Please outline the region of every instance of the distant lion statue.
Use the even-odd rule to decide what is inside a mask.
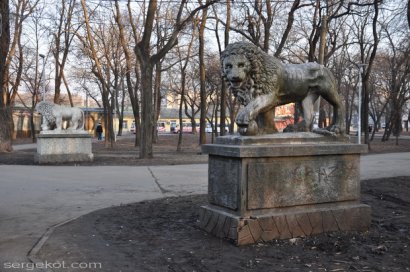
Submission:
[[[84,125],[84,115],[83,111],[79,108],[75,107],[69,107],[58,105],[53,103],[45,102],[39,102],[36,106],[35,110],[41,114],[44,118],[45,122],[44,121],[41,127],[42,131],[52,130],[59,131],[64,129],[63,124],[66,121],[68,125],[65,129],[74,130],[82,130]]]
[[[322,97],[332,105],[334,111],[332,124],[324,130],[317,129],[315,132],[332,135],[345,133],[345,126],[343,108],[340,97],[337,92],[336,81],[330,70],[322,65],[316,63],[294,64],[284,64],[274,57],[269,55],[253,44],[242,42],[238,42],[228,45],[221,55],[221,62],[223,75],[234,95],[244,107],[237,114],[236,121],[241,135],[255,135],[272,133],[277,132],[274,121],[274,107],[294,102],[301,102],[303,109],[303,121],[290,126],[284,130],[291,131],[312,131],[314,118],[314,104],[318,97]]]

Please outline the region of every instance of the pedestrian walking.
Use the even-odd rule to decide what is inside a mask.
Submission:
[[[98,136],[98,140],[102,140],[103,129],[101,123],[98,123],[97,128],[96,126],[96,131]]]

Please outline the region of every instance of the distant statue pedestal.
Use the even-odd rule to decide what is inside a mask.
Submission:
[[[48,164],[72,162],[84,162],[93,161],[93,157],[91,141],[92,137],[85,130],[63,130],[59,131],[51,130],[49,131],[42,131],[37,137],[37,152],[35,155],[34,161],[39,164]]]
[[[288,133],[257,136],[226,136],[217,138],[215,144],[204,145],[202,151],[209,154],[208,205],[201,207],[200,211],[199,226],[206,231],[218,237],[229,239],[237,245],[242,245],[279,239],[285,239],[336,231],[364,231],[369,228],[371,220],[371,207],[360,203],[360,155],[367,152],[367,146],[348,143],[347,138],[326,136],[305,132],[307,133]]]

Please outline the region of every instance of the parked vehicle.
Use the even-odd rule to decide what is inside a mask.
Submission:
[[[157,129],[158,133],[165,133],[166,131],[166,129],[165,122],[158,122],[157,125]],[[135,121],[133,121],[130,128],[130,132],[131,132],[135,134],[136,134],[136,132]]]
[[[177,125],[177,123],[175,122],[171,122],[170,125],[170,131],[171,133],[175,133],[175,129]]]
[[[166,127],[165,122],[158,122],[157,125],[157,129],[158,133],[165,133],[166,131]]]
[[[136,133],[135,121],[133,121],[130,128],[130,132],[134,133],[135,135]]]
[[[206,134],[207,133],[211,133],[213,132],[212,127],[210,123],[207,123],[207,125],[205,129]],[[226,125],[225,128],[225,133],[228,133],[229,131],[229,125]],[[220,133],[220,126],[218,125],[216,129],[217,129],[217,133]],[[215,128],[215,125],[214,126]]]
[[[182,132],[185,133],[193,133],[193,131],[192,124],[190,123],[182,123]],[[175,128],[173,132],[174,133],[179,133],[181,129],[179,124],[176,124]]]

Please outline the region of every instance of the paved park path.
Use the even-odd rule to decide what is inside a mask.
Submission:
[[[4,263],[19,262],[28,262],[27,254],[47,229],[55,225],[88,213],[95,210],[112,206],[170,196],[207,193],[207,164],[197,164],[193,165],[136,167],[128,166],[34,166],[0,165],[0,271],[4,271]],[[390,153],[392,154],[369,155],[363,156],[361,160],[361,179],[401,176],[410,176],[410,153]]]

